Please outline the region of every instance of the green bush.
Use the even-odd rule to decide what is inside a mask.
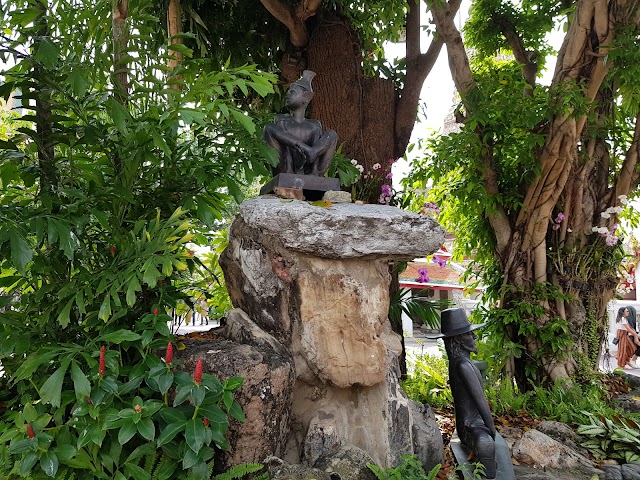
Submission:
[[[426,403],[436,408],[448,407],[452,406],[453,402],[451,391],[448,385],[448,363],[446,359],[439,356],[425,354],[417,356],[408,376],[401,384],[407,395],[412,399],[420,403]]]
[[[441,466],[438,464],[427,474],[424,470],[421,463],[415,455],[402,455],[401,460],[398,466],[389,468],[383,471],[379,466],[372,464],[366,464],[369,468],[376,476],[378,480],[434,480],[438,474]]]

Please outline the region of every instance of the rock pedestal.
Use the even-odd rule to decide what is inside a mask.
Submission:
[[[400,337],[392,331],[388,318],[390,277],[389,260],[408,260],[434,252],[443,242],[445,231],[431,218],[380,205],[337,204],[328,208],[313,206],[303,201],[260,197],[243,203],[230,231],[228,247],[221,257],[226,284],[235,307],[243,311],[248,319],[289,352],[296,373],[291,395],[291,417],[278,427],[288,432],[286,442],[273,447],[287,462],[312,464],[350,444],[361,449],[382,467],[395,466],[402,454],[417,453],[428,468],[442,460],[442,439],[431,410],[408,400],[398,385],[397,358],[401,349]],[[239,339],[244,327],[236,321],[244,316],[237,314],[230,315],[228,329]]]

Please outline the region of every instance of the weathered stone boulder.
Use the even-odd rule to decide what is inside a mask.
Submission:
[[[612,406],[621,410],[626,413],[640,413],[640,392],[637,390],[633,390],[628,393],[617,396],[612,402]]]
[[[367,452],[378,466],[387,467],[396,464],[402,454],[418,453],[425,463],[432,465],[442,460],[442,440],[433,416],[411,404],[398,385],[397,357],[401,351],[400,337],[392,331],[388,318],[390,277],[389,260],[407,260],[432,253],[443,243],[445,233],[432,218],[405,212],[393,207],[377,205],[336,204],[326,209],[296,200],[287,201],[271,198],[259,198],[244,202],[230,229],[229,243],[220,260],[232,302],[263,330],[288,349],[293,359],[296,374],[288,443],[283,459],[291,463],[313,463],[320,457],[335,453],[344,445],[353,445]]]
[[[227,326],[216,341],[185,340],[186,348],[175,355],[183,362],[180,368],[185,371],[192,372],[198,359],[203,359],[203,372],[212,374],[222,381],[233,376],[242,376],[245,380],[243,386],[236,392],[235,397],[242,407],[247,419],[243,424],[231,420],[227,437],[230,447],[222,456],[221,462],[227,466],[245,462],[259,462],[269,455],[281,455],[289,433],[289,422],[292,405],[292,394],[295,376],[292,358],[279,342],[256,326],[240,310],[235,310],[227,317]]]
[[[362,450],[351,445],[346,445],[332,455],[321,457],[313,466],[335,476],[338,475],[341,479],[358,480],[376,480],[376,476],[369,468],[366,464],[374,463],[370,456]]]
[[[337,474],[332,474],[316,468],[298,464],[290,464],[277,457],[272,456],[266,458],[263,462],[267,467],[269,474],[271,480],[347,480],[342,478]]]
[[[604,475],[600,475],[601,480],[640,480],[640,463],[636,462],[622,465],[608,465],[603,467]]]
[[[533,429],[525,432],[520,439],[515,442],[512,451],[512,455],[518,462],[532,466],[562,470],[577,471],[583,472],[584,475],[593,475],[599,473],[593,462],[575,451],[541,432],[537,430]]]

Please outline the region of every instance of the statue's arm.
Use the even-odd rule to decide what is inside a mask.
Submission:
[[[487,428],[489,428],[493,436],[495,436],[496,430],[490,409],[483,390],[481,381],[478,377],[474,367],[468,363],[464,363],[460,365],[459,374],[464,383],[466,390],[473,400],[482,419]]]
[[[263,134],[264,139],[271,145],[275,142],[281,145],[285,145],[290,147],[297,148],[303,143],[300,139],[285,130],[282,125],[285,115],[277,115],[273,123],[266,125]]]

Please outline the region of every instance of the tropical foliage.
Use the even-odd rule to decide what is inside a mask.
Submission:
[[[198,282],[214,283],[211,271],[194,253],[195,246],[209,244],[209,232],[218,226],[230,202],[243,200],[242,186],[267,173],[274,154],[263,146],[250,113],[261,97],[273,92],[274,77],[249,65],[213,68],[207,61],[192,59],[189,47],[169,44],[148,0],[111,2],[17,0],[0,6],[1,58],[6,66],[1,73],[0,96],[17,103],[18,119],[4,113],[0,152],[0,358],[4,371],[0,381],[3,411],[0,429],[4,474],[62,476],[73,468],[92,478],[142,478],[143,461],[166,466],[170,458],[184,459],[177,471],[167,467],[160,478],[183,478],[189,471],[198,478],[209,478],[213,446],[224,447],[227,414],[242,418],[231,394],[239,385],[238,379],[220,382],[205,375],[201,388],[186,374],[174,373],[158,355],[171,338],[168,313],[181,302],[189,302]],[[173,69],[166,65],[179,50],[184,61]],[[166,439],[168,425],[185,421],[182,429],[171,428],[176,437]],[[167,392],[176,390],[182,401],[169,405]],[[194,410],[176,413],[188,397]],[[198,413],[198,403],[216,411]]]
[[[615,293],[619,266],[623,258],[618,220],[638,184],[638,148],[640,125],[638,94],[638,5],[636,1],[618,2],[613,10],[606,1],[538,2],[513,3],[490,0],[476,0],[462,38],[446,5],[431,7],[437,32],[446,44],[454,81],[461,97],[454,116],[458,125],[431,141],[426,159],[416,163],[407,186],[424,188],[433,180],[431,196],[444,210],[439,220],[451,231],[457,233],[458,254],[476,255],[474,268],[488,288],[485,297],[492,308],[482,313],[490,322],[488,335],[508,372],[515,375],[522,388],[545,381],[583,374],[595,368],[608,319],[606,305]],[[564,25],[564,40],[558,52],[552,52],[546,34]],[[554,71],[550,86],[537,83],[545,67]]]

